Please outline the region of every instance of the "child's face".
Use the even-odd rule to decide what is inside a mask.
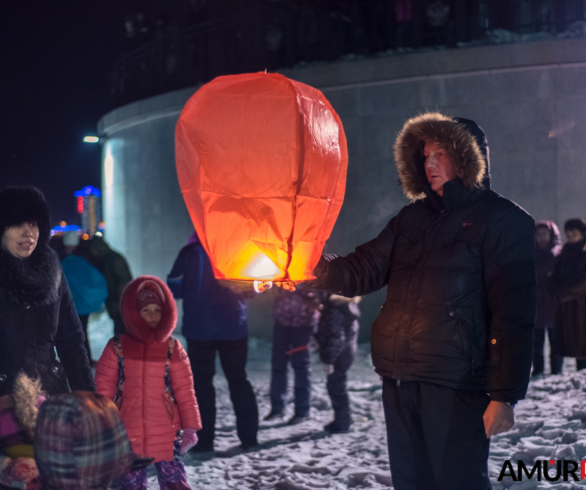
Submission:
[[[584,238],[580,230],[574,229],[570,229],[565,231],[566,234],[567,242],[571,243],[575,243],[579,242],[584,239]]]
[[[140,312],[141,317],[153,328],[157,327],[161,319],[162,315],[162,311],[160,306],[155,304],[149,304],[141,309]]]

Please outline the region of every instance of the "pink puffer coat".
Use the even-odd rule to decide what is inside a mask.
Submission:
[[[141,276],[130,283],[124,291],[121,300],[121,309],[128,333],[120,336],[124,360],[125,383],[120,408],[121,415],[134,450],[138,454],[155,458],[155,462],[172,460],[176,432],[182,428],[201,429],[202,425],[193,385],[193,379],[189,359],[180,342],[175,338],[170,366],[170,379],[177,405],[171,401],[165,391],[164,373],[169,347],[169,339],[175,327],[177,318],[176,304],[170,291],[164,282],[154,276]],[[143,281],[152,281],[159,286],[165,298],[161,320],[158,326],[152,329],[140,315],[137,308],[137,292]],[[98,392],[114,400],[118,377],[118,359],[112,338],[107,345],[98,363],[96,371],[96,383]]]

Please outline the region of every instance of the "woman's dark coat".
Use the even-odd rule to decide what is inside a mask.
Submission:
[[[532,333],[535,317],[535,225],[533,219],[517,205],[490,190],[486,139],[482,131],[473,121],[448,118],[439,114],[425,114],[407,121],[395,144],[395,158],[404,192],[413,202],[398,213],[375,239],[357,248],[353,254],[327,262],[322,260],[314,272],[318,279],[312,286],[347,296],[364,295],[387,286],[386,300],[372,328],[371,340],[373,365],[380,375],[400,381],[417,381],[433,383],[456,389],[481,390],[489,393],[492,400],[514,402],[525,397],[532,360]],[[427,139],[438,142],[450,155],[458,178],[444,184],[443,198],[431,190],[424,171],[423,145]]]
[[[31,256],[25,259],[16,258],[0,247],[0,396],[10,392],[16,376],[22,369],[30,378],[40,377],[44,391],[50,395],[69,391],[67,380],[72,390],[96,391],[87,353],[83,344],[84,334],[72,300],[70,291],[55,253],[47,244],[39,243]],[[56,360],[55,347],[60,360]]]
[[[556,354],[567,357],[586,358],[586,254],[583,250],[586,240],[575,243],[566,243],[556,261],[550,281],[550,289],[556,305],[556,321],[557,335],[554,350]]]

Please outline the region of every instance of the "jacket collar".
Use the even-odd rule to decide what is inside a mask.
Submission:
[[[469,188],[459,179],[455,179],[444,184],[442,197],[431,189],[428,183],[424,191],[426,195],[426,200],[431,208],[440,213],[465,206],[477,200],[485,190],[481,188]]]
[[[5,295],[14,303],[21,306],[27,303],[35,307],[49,305],[58,299],[62,277],[61,268],[55,252],[46,244],[38,244],[30,257],[24,259],[16,258],[0,246],[0,293]]]

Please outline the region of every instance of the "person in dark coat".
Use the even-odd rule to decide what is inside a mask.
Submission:
[[[532,360],[532,338],[536,306],[535,263],[535,225],[533,219],[519,206],[490,190],[487,141],[484,133],[474,121],[429,113],[408,120],[398,136],[395,146],[395,159],[404,192],[412,202],[398,213],[375,239],[360,246],[349,256],[322,258],[314,272],[318,279],[311,286],[349,297],[367,294],[387,286],[386,300],[372,328],[371,340],[373,365],[383,380],[383,404],[386,419],[390,465],[396,490],[410,489],[465,490],[490,488],[487,465],[490,437],[511,428],[514,423],[513,405],[526,395]]]
[[[576,357],[577,370],[586,369],[586,250],[586,224],[582,219],[574,218],[567,221],[564,226],[567,241],[555,263],[553,272],[550,279],[550,287],[556,306],[556,320],[557,336],[554,348],[556,354],[566,357]]]
[[[82,256],[103,275],[106,281],[108,292],[108,296],[105,301],[107,311],[114,323],[114,335],[125,334],[126,330],[120,309],[120,301],[122,293],[127,285],[132,279],[132,275],[126,259],[119,253],[111,249],[108,243],[100,236],[94,236],[89,240],[81,243],[75,253]]]
[[[555,353],[554,347],[556,339],[555,334],[555,306],[551,295],[548,289],[548,276],[552,272],[555,260],[561,250],[561,236],[557,226],[554,222],[545,220],[536,222],[536,240],[537,244],[536,257],[537,301],[536,327],[534,333],[533,364],[532,377],[542,374],[544,370],[544,347],[546,331],[548,336],[550,345],[550,354],[551,374],[560,374],[562,370],[563,357]]]
[[[224,287],[215,278],[211,263],[203,246],[194,232],[189,244],[181,250],[167,279],[167,283],[176,299],[183,299],[183,318],[182,333],[187,340],[188,354],[191,364],[203,428],[198,433],[199,442],[191,452],[208,452],[214,450],[216,411],[216,397],[213,381],[215,373],[215,360],[217,351],[227,381],[236,417],[236,429],[243,449],[250,448],[257,445],[258,419],[258,408],[254,392],[246,373],[248,346],[247,310],[244,296]]]
[[[309,418],[311,394],[311,364],[309,348],[309,344],[317,326],[320,315],[319,309],[321,302],[319,293],[315,292],[301,284],[295,291],[289,291],[279,288],[274,307],[274,317],[275,321],[273,333],[271,382],[270,388],[271,411],[264,420],[272,420],[283,416],[286,404],[287,390],[287,370],[290,363],[294,371],[294,399],[295,409],[293,417],[288,421],[288,425],[295,425],[303,422]]]
[[[349,399],[347,392],[347,373],[353,363],[357,345],[357,336],[359,328],[358,319],[360,315],[360,311],[358,307],[361,297],[348,298],[330,293],[325,300],[322,306],[316,337],[319,347],[319,355],[327,375],[327,388],[334,411],[334,420],[323,428],[327,431],[334,433],[343,433],[348,431],[352,422]]]
[[[63,238],[66,254],[61,260],[61,266],[69,284],[76,310],[78,314],[84,333],[86,339],[84,344],[89,356],[92,367],[97,363],[91,359],[91,352],[89,342],[88,327],[89,317],[91,313],[99,311],[108,296],[108,290],[106,281],[103,275],[83,257],[72,253],[78,247],[80,242],[79,237],[76,231],[69,231],[64,234]]]
[[[0,192],[0,230],[2,234],[0,250],[0,396],[10,394],[17,375],[22,372],[32,379],[40,379],[44,391],[49,395],[75,390],[96,391],[84,342],[85,338],[74,306],[69,288],[55,253],[47,244],[50,236],[50,224],[49,209],[42,193],[34,187],[8,187]],[[56,357],[55,348],[59,357],[59,362]]]

